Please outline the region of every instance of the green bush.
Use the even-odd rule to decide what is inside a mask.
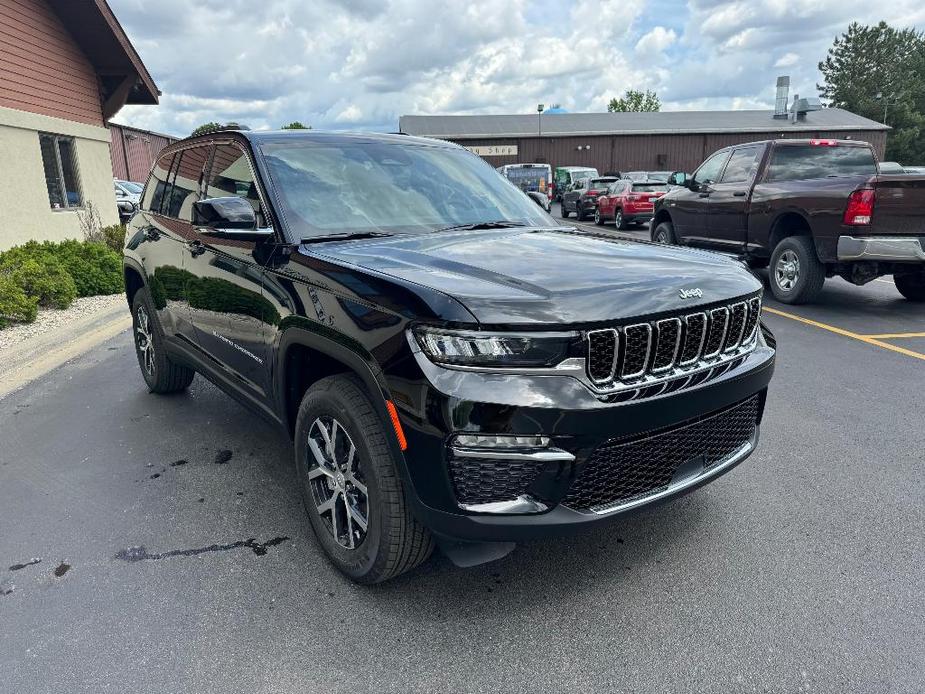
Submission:
[[[39,256],[33,259],[27,259],[17,266],[6,268],[0,264],[0,272],[9,271],[9,275],[29,297],[36,298],[40,306],[62,309],[68,308],[77,295],[77,290],[74,280],[60,262],[50,256]]]
[[[29,297],[14,279],[8,275],[0,274],[0,329],[7,327],[11,321],[30,322],[36,320],[38,301],[35,297]]]
[[[121,255],[125,243],[126,227],[121,224],[117,224],[99,228],[85,233],[85,240],[90,242],[104,245]]]
[[[69,240],[56,244],[49,244],[53,249],[53,253],[72,277],[76,285],[78,297],[113,294],[124,291],[124,280],[121,255],[102,244]]]

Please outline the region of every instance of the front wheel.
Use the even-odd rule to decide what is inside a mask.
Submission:
[[[925,268],[916,272],[894,275],[894,283],[898,291],[908,300],[917,302],[921,302],[925,301]]]
[[[427,559],[434,546],[430,532],[416,521],[410,510],[394,458],[386,437],[393,434],[384,427],[360,381],[350,376],[334,376],[320,380],[307,391],[299,408],[295,436],[295,458],[304,506],[315,535],[331,562],[353,581],[369,584],[385,581],[411,569]]]
[[[676,244],[672,223],[665,221],[663,221],[656,226],[652,239],[655,243],[666,244]]]
[[[825,267],[818,259],[812,238],[807,236],[791,236],[782,240],[773,251],[769,268],[769,278],[772,291],[776,299],[786,304],[800,304],[812,302],[818,295],[822,288],[825,278]]]
[[[593,218],[596,225],[601,226],[604,224],[604,219],[600,211],[599,207],[595,209]]]
[[[149,296],[148,289],[144,286],[135,293],[132,304],[133,330],[136,354],[142,374],[150,392],[161,394],[173,393],[185,390],[191,383],[195,375],[195,371],[186,366],[176,363],[166,352],[163,332]]]

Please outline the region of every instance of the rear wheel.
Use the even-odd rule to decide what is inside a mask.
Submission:
[[[185,390],[191,383],[195,375],[195,371],[186,366],[176,363],[166,352],[164,341],[164,334],[152,305],[147,288],[142,286],[134,295],[132,311],[133,317],[133,330],[136,354],[142,374],[150,392],[161,394],[173,393]]]
[[[925,301],[925,268],[916,272],[894,275],[894,283],[898,291],[908,300],[917,302],[921,302]]]
[[[675,244],[676,240],[671,222],[663,221],[656,226],[652,239],[654,242],[664,244]]]
[[[576,216],[576,219],[580,222],[585,220],[585,216],[582,208],[580,200],[576,200],[576,205],[575,203],[576,208],[575,212]]]
[[[360,382],[351,376],[334,376],[321,380],[307,391],[300,406],[296,425],[295,455],[303,502],[315,535],[331,562],[352,580],[362,583],[380,583],[411,569],[427,559],[434,547],[430,532],[418,523],[411,513],[398,472],[398,467],[387,441],[389,435]]]
[[[566,208],[566,204],[563,198],[560,203],[560,218],[566,219],[569,217],[569,213]]]
[[[769,268],[769,278],[773,295],[781,302],[789,304],[799,304],[811,302],[817,297],[822,288],[825,278],[825,267],[819,260],[811,236],[791,236],[782,240],[773,251]]]
[[[599,226],[604,225],[604,219],[600,211],[600,207],[596,207],[594,213],[594,223]]]
[[[627,230],[628,225],[624,217],[621,209],[617,208],[615,211],[615,215],[614,220],[616,228],[620,230]]]

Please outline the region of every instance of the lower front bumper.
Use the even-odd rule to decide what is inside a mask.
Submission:
[[[896,237],[880,236],[862,237],[840,236],[837,245],[837,256],[839,261],[859,261],[863,260],[897,262],[925,262],[925,236]]]

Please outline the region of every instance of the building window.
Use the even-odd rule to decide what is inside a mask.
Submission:
[[[81,207],[82,203],[78,180],[75,143],[73,138],[45,133],[40,133],[39,137],[44,171],[51,209],[60,209]]]

